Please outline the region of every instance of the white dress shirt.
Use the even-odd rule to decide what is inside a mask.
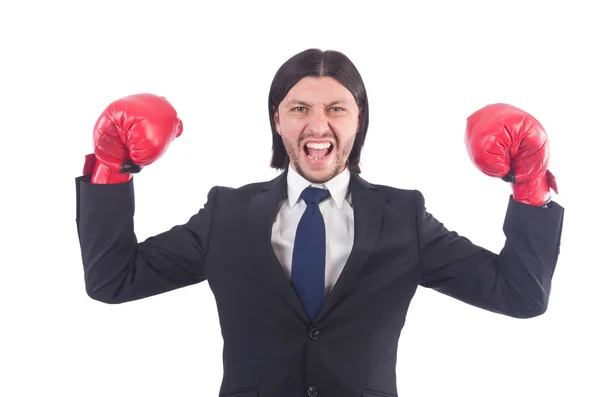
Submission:
[[[272,228],[272,244],[275,253],[290,280],[291,276],[293,250],[296,231],[300,220],[307,206],[300,195],[305,188],[311,186],[329,190],[330,196],[318,205],[324,217],[326,236],[325,292],[325,296],[329,294],[340,275],[350,254],[354,241],[354,217],[349,188],[350,174],[348,168],[329,181],[323,184],[313,184],[305,179],[289,166],[287,178],[288,199],[281,203],[279,211]]]

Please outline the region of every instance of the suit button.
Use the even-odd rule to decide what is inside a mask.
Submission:
[[[310,331],[309,335],[311,339],[315,340],[319,338],[320,336],[320,331],[316,328],[312,328]]]
[[[307,390],[307,395],[310,397],[317,397],[318,395],[318,391],[316,387],[314,386],[310,386]]]

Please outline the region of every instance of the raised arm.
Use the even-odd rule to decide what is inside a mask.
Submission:
[[[120,99],[110,104],[97,121],[94,131],[94,153],[87,156],[84,175],[76,178],[77,209],[76,220],[84,270],[86,291],[91,298],[107,303],[120,303],[139,299],[200,282],[204,280],[204,262],[207,252],[212,211],[217,195],[217,187],[213,188],[204,207],[187,222],[139,243],[134,230],[135,201],[132,174],[160,158],[172,141],[182,133],[182,124],[173,108],[164,98],[149,94],[139,94]]]

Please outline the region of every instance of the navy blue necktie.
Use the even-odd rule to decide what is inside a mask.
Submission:
[[[302,192],[301,196],[307,206],[305,211],[299,222],[294,242],[292,262],[292,283],[304,306],[307,313],[313,322],[321,309],[324,301],[325,279],[326,246],[324,220],[318,205],[329,196],[329,191],[324,189],[309,187]]]

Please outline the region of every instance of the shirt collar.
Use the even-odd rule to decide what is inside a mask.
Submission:
[[[291,167],[288,167],[287,182],[288,195],[289,205],[292,207],[297,203],[303,190],[309,186],[328,189],[337,209],[341,209],[348,194],[350,175],[348,167],[347,167],[339,174],[323,184],[315,184],[308,181],[300,175]]]

